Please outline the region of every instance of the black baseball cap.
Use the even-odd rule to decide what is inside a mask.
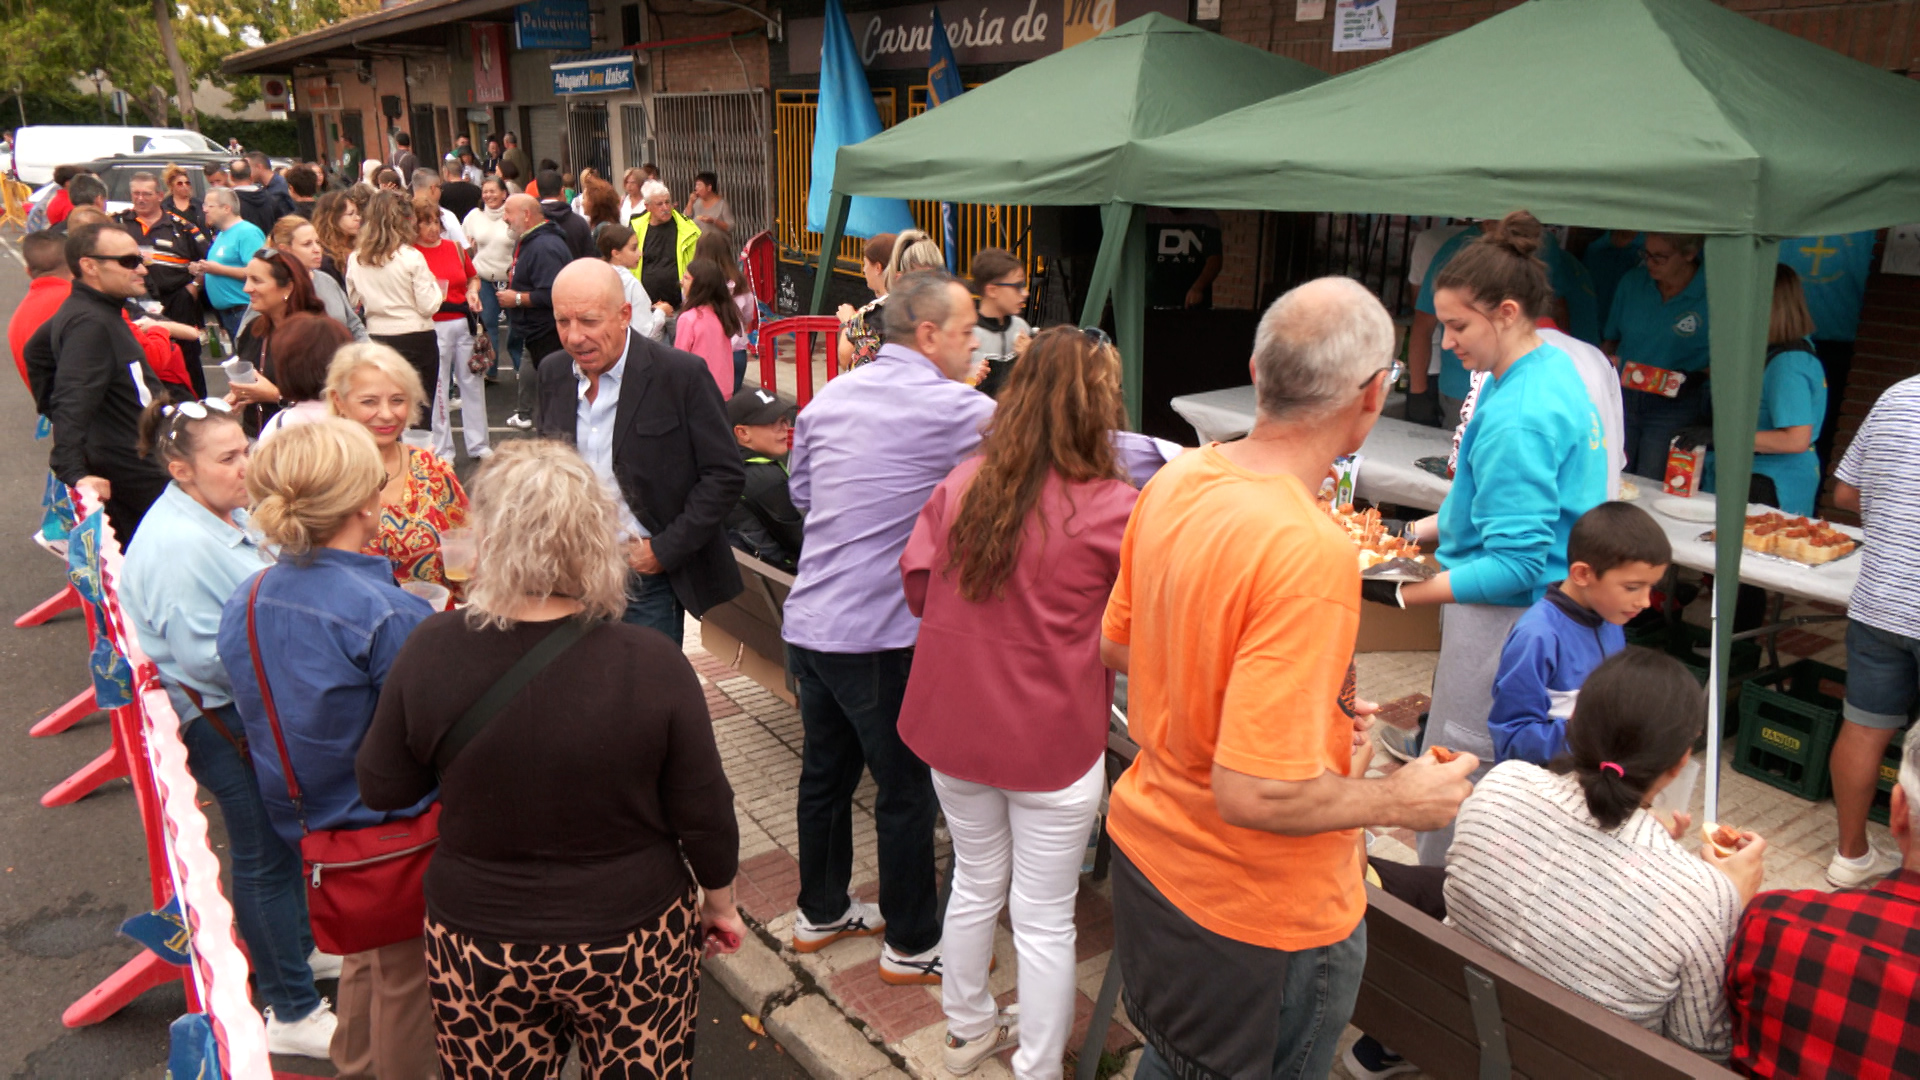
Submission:
[[[727,402],[727,416],[729,424],[735,426],[758,426],[770,424],[794,412],[796,408],[794,401],[759,388],[743,388]]]

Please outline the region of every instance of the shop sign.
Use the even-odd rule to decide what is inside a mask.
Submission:
[[[562,95],[628,92],[636,88],[634,57],[629,51],[565,58],[550,65],[554,95]]]
[[[472,69],[473,85],[468,92],[468,103],[505,103],[510,96],[505,26],[497,23],[471,23],[472,41]]]
[[[588,0],[534,0],[514,7],[515,47],[519,49],[554,49],[580,50],[592,48],[592,17]]]
[[[961,66],[1028,61],[1049,55],[1153,11],[1186,22],[1188,0],[975,0],[971,3],[949,0],[942,12],[957,64]],[[926,69],[932,36],[932,4],[920,4],[863,12],[848,12],[847,19],[864,66],[870,69]],[[824,19],[793,19],[788,25],[789,70],[797,75],[819,72]]]

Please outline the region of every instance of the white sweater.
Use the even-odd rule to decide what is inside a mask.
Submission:
[[[349,257],[347,276],[349,298],[362,309],[367,332],[376,335],[397,335],[432,330],[432,315],[438,312],[442,300],[439,286],[423,254],[411,245],[403,245],[382,266],[374,267],[362,263],[357,252]]]
[[[476,268],[483,281],[506,282],[511,267],[516,239],[515,235],[504,219],[504,210],[489,210],[484,207],[479,207],[469,212],[462,224],[472,247],[472,257]]]

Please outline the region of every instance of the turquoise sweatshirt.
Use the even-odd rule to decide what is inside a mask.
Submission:
[[[1567,538],[1577,518],[1606,499],[1607,464],[1603,427],[1571,359],[1555,346],[1544,344],[1512,363],[1504,375],[1486,382],[1462,440],[1456,479],[1439,513],[1439,561],[1449,571],[1453,594],[1458,603],[1525,607],[1540,600],[1548,586],[1567,575]]]

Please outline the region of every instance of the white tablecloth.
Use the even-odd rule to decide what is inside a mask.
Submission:
[[[1368,500],[1431,510],[1440,507],[1451,482],[1419,468],[1414,462],[1423,457],[1447,457],[1451,447],[1451,435],[1446,431],[1384,416],[1378,420],[1360,452],[1362,459],[1355,493]],[[1172,408],[1194,426],[1202,442],[1231,440],[1251,431],[1255,415],[1255,390],[1249,386],[1172,398]]]
[[[1424,456],[1446,457],[1450,449],[1450,434],[1440,430],[1382,416],[1361,449],[1362,461],[1355,491],[1366,499],[1431,510],[1440,507],[1452,483],[1421,469],[1413,463]],[[1857,553],[1823,566],[1806,566],[1743,553],[1740,581],[1805,599],[1846,606],[1859,573],[1861,555]],[[1207,441],[1237,438],[1251,429],[1255,412],[1254,389],[1250,386],[1173,398],[1170,404]],[[1710,574],[1714,568],[1714,545],[1695,538],[1713,527],[1711,523],[1679,519],[1659,511],[1665,497],[1656,481],[1631,476],[1641,493],[1639,505],[1653,516],[1669,537],[1677,564]],[[1714,496],[1701,494],[1684,501],[1705,509],[1714,506]],[[1841,530],[1858,539],[1860,530],[1841,526]],[[1769,508],[1755,506],[1750,513]]]

